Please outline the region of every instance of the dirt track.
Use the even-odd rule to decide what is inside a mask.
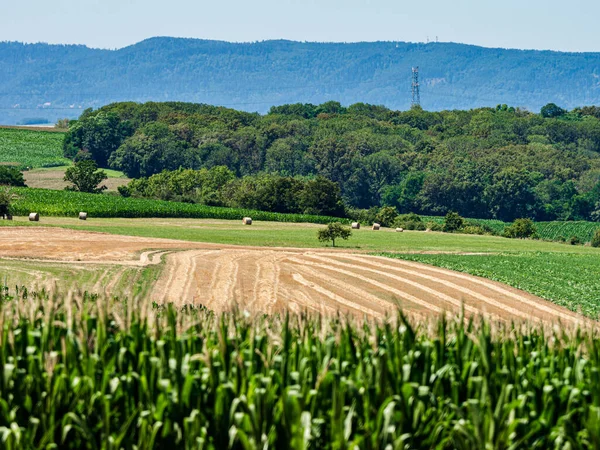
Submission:
[[[481,278],[421,264],[361,254],[317,249],[279,249],[251,248],[121,236],[74,231],[55,228],[7,228],[0,230],[0,256],[7,258],[33,258],[81,265],[142,266],[158,263],[162,259],[166,261],[165,267],[152,292],[153,300],[179,303],[199,303],[218,311],[228,308],[233,302],[250,310],[270,313],[287,307],[295,311],[310,310],[331,313],[338,311],[381,317],[393,313],[397,305],[416,317],[426,317],[444,312],[457,313],[463,305],[467,314],[483,313],[493,319],[533,319],[571,323],[581,321],[581,316],[524,292]],[[112,286],[99,282],[108,292]]]

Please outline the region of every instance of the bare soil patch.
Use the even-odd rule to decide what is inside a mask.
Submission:
[[[57,190],[62,190],[70,184],[64,181],[65,169],[49,169],[24,171],[24,176],[25,182],[29,188],[39,188]],[[125,178],[108,178],[102,182],[102,185],[106,185],[108,191],[116,191],[119,186],[127,185],[131,179]]]

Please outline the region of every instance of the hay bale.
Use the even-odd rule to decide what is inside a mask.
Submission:
[[[379,230],[381,225],[378,223],[373,223],[372,230],[376,230],[375,231]]]
[[[29,216],[29,221],[39,222],[39,214],[37,213],[30,213]]]
[[[85,212],[80,212],[79,215],[79,220],[85,220],[83,221],[87,220],[87,213]]]
[[[403,232],[404,231],[403,228],[396,228],[396,232]]]
[[[351,226],[352,229],[360,229],[360,223],[356,222],[353,222]]]
[[[243,220],[243,224],[246,225],[252,225],[252,218],[248,217],[244,217]]]

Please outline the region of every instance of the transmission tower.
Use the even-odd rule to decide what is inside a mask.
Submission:
[[[411,106],[420,106],[420,95],[419,72],[419,67],[412,67],[412,101]]]

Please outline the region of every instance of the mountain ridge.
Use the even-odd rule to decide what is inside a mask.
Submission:
[[[24,118],[38,116],[53,120],[60,117],[76,117],[87,107],[95,108],[117,101],[159,101],[174,100],[230,106],[251,111],[266,112],[270,106],[296,102],[319,103],[334,99],[346,105],[359,102],[382,104],[393,109],[410,108],[411,67],[419,65],[422,85],[421,96],[424,108],[432,110],[461,109],[508,104],[536,110],[546,103],[554,102],[568,108],[600,102],[600,53],[491,48],[459,43],[415,43],[388,41],[345,43],[327,43],[274,40],[244,43],[187,38],[153,37],[119,49],[98,49],[76,44],[61,45],[37,43],[0,42],[0,123],[17,123]]]

